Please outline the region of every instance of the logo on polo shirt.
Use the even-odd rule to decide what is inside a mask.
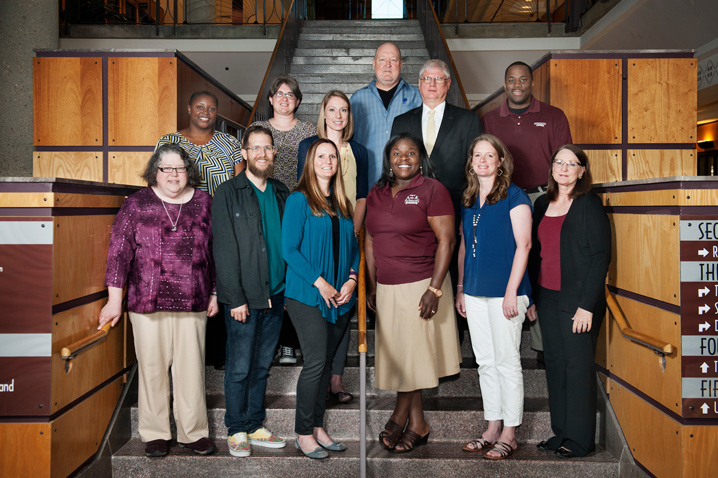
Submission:
[[[540,127],[545,127],[547,123],[545,122],[535,122],[534,125]]]
[[[409,194],[405,200],[404,203],[407,204],[419,204],[419,197],[415,194]]]

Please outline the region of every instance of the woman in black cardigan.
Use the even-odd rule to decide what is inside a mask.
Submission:
[[[564,145],[553,155],[547,193],[536,200],[533,218],[533,234],[530,269],[536,304],[526,314],[533,320],[540,314],[553,437],[539,443],[538,448],[546,451],[553,450],[558,457],[569,458],[586,455],[595,449],[596,396],[595,349],[596,341],[605,313],[605,280],[611,256],[611,231],[609,222],[600,200],[591,190],[592,182],[587,155],[579,148],[572,145]]]

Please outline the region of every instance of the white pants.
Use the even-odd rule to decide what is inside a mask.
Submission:
[[[205,340],[206,312],[172,312],[162,311],[147,314],[129,313],[132,324],[139,372],[138,401],[139,434],[143,442],[160,439],[171,440],[169,415],[170,411],[170,388],[169,371],[171,367],[173,389],[173,409],[177,432],[177,442],[190,443],[209,436],[206,405],[204,352]]]
[[[520,357],[521,331],[529,301],[527,295],[519,296],[517,300],[518,315],[510,320],[505,317],[502,309],[503,297],[478,297],[465,295],[467,318],[473,350],[479,367],[478,371],[484,408],[484,416],[487,421],[503,420],[505,426],[519,426],[522,422],[524,395],[524,385]]]

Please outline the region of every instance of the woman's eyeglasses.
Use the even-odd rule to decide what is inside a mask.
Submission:
[[[279,98],[287,98],[288,100],[292,100],[296,98],[296,95],[290,92],[284,93],[286,92],[278,91],[274,94]]]
[[[158,167],[158,169],[164,173],[172,173],[173,171],[179,173],[183,173],[187,172],[188,168],[186,167]]]
[[[574,161],[553,160],[553,165],[559,169],[563,167],[564,165],[572,169],[574,169],[579,166],[581,166],[581,163]]]

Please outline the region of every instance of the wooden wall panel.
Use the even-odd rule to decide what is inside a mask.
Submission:
[[[662,478],[673,478],[682,476],[681,462],[679,458],[681,451],[681,437],[682,429],[680,424],[614,381],[612,380],[609,387],[610,393],[610,400],[620,424],[632,455],[655,476]],[[700,476],[698,475],[682,475],[686,476]]]
[[[141,177],[152,154],[151,152],[110,152],[108,159],[108,182],[112,183],[141,186],[147,186],[147,183]]]
[[[680,304],[679,216],[662,215],[608,214],[613,230],[613,254],[608,274],[608,283],[625,290],[676,305]]]
[[[622,70],[620,60],[602,59],[550,59],[551,71],[551,104],[563,110],[568,119],[574,143],[581,144],[620,144],[622,140],[621,88],[622,82]]]
[[[66,477],[82,464],[96,452],[102,439],[121,394],[123,385],[123,377],[119,377],[112,382],[57,418],[52,421],[52,430],[51,451],[52,455],[51,474],[53,478]]]
[[[639,191],[635,191],[616,193],[601,193],[600,195],[604,200],[604,204],[615,206],[715,206],[718,202],[718,190],[714,189],[671,189],[669,190]]]
[[[187,111],[187,106],[191,95],[198,91],[208,91],[216,95],[219,101],[218,110],[218,115],[240,125],[247,127],[252,110],[247,110],[222,90],[203,77],[185,63],[178,59],[177,74],[178,79],[177,86],[177,129],[180,130],[189,126],[189,117]]]
[[[53,57],[43,57],[33,59],[33,142],[35,146],[102,146],[102,58],[80,57],[61,58]]]
[[[95,216],[58,216],[54,220],[53,269],[53,304],[61,303],[101,291],[105,289],[104,282],[105,269],[110,233],[116,215],[99,215]]]
[[[532,90],[532,94],[540,101],[551,104],[550,91],[551,84],[550,77],[551,71],[550,61],[543,64],[533,71],[533,76],[534,84]]]
[[[627,175],[627,180],[681,176],[695,176],[697,173],[697,163],[694,150],[628,150]]]
[[[103,182],[103,175],[102,152],[46,152],[33,152],[33,177],[56,177],[92,181]]]
[[[68,310],[53,316],[52,375],[52,412],[54,413],[99,385],[124,368],[124,329],[125,321],[121,320],[110,332],[106,340],[81,354],[72,361],[72,369],[65,373],[65,361],[59,357],[62,348],[95,332],[100,311],[107,301],[103,299]]]
[[[682,414],[681,381],[681,342],[680,315],[660,309],[620,296],[615,296],[626,317],[628,324],[633,330],[672,344],[678,351],[666,357],[666,366],[664,370],[661,358],[648,348],[630,341],[620,334],[620,330],[612,316],[609,325],[609,350],[607,370],[660,403],[677,414]]]
[[[718,465],[718,434],[718,426],[685,426],[682,435],[683,446],[681,455],[683,462],[683,477],[704,477],[715,476]]]
[[[628,59],[627,83],[628,95],[628,141],[632,143],[696,143],[697,75],[697,61],[693,59],[659,58]]]
[[[42,478],[50,476],[51,450],[51,423],[0,423],[0,476],[7,477],[25,477]]]
[[[177,79],[176,58],[118,57],[109,59],[108,85],[109,131],[109,146],[154,146],[162,135],[176,131],[177,93],[176,85]]]
[[[617,182],[622,180],[622,158],[620,150],[585,150],[588,157],[594,184],[613,182]]]

